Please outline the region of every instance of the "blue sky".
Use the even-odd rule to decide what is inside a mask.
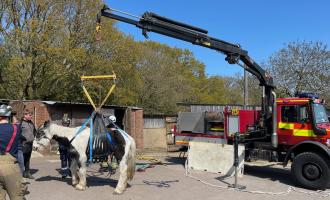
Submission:
[[[328,45],[330,44],[330,1],[324,0],[292,0],[288,1],[282,0],[238,0],[234,1],[216,0],[168,0],[164,1],[156,0],[105,0],[106,4],[110,7],[137,15],[141,15],[146,11],[150,11],[166,17],[202,28],[208,30],[210,36],[231,42],[240,44],[242,48],[248,51],[250,56],[260,64],[267,61],[270,55],[282,48],[288,43],[294,41],[321,41]],[[243,71],[240,66],[227,64],[224,60],[224,56],[213,50],[193,45],[189,43],[153,33],[149,33],[149,39],[175,47],[185,48],[190,50],[194,53],[195,57],[206,65],[206,71],[207,75],[233,76],[237,73],[243,74]],[[133,26],[120,22],[116,24],[122,32],[132,35],[137,40],[145,40],[141,33],[141,30]]]

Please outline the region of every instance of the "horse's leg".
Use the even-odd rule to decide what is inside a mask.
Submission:
[[[79,168],[78,172],[79,182],[76,186],[76,189],[81,190],[85,190],[86,188],[86,168],[87,167],[83,166]]]
[[[86,188],[86,163],[85,165],[86,161],[86,157],[82,157],[81,159],[80,157],[79,163],[80,161],[80,166],[78,170],[78,174],[77,172],[79,178],[79,182],[76,186],[76,189],[81,190],[85,190]]]
[[[124,156],[120,162],[119,167],[119,179],[116,187],[114,191],[114,194],[119,194],[123,193],[127,186],[128,177],[127,176],[127,168],[128,170],[127,161],[127,155],[124,155]]]
[[[123,193],[127,186],[127,182],[133,178],[135,171],[135,154],[136,150],[135,141],[131,138],[129,136],[129,138],[125,140],[126,145],[125,146],[125,152],[123,156],[120,160],[121,160],[119,166],[119,179],[115,190],[114,191],[115,194],[119,194]]]
[[[79,180],[77,172],[78,170],[78,162],[76,158],[73,158],[71,161],[70,172],[71,170],[72,178],[72,185],[75,186],[78,184]]]

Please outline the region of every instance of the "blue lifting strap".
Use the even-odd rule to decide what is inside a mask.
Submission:
[[[113,147],[114,143],[111,136],[109,132],[108,131],[106,135],[108,140]]]
[[[90,133],[89,148],[90,146],[89,152],[90,150],[89,155],[89,162],[92,163],[93,154],[92,156],[93,150],[93,119],[91,119],[90,124]]]
[[[81,127],[80,128],[75,135],[69,142],[71,144],[74,139],[87,127],[87,125],[93,117],[95,114],[95,112],[93,112],[90,117],[86,120],[85,121]]]
[[[70,143],[86,128],[88,123],[90,123],[90,128],[89,145],[89,163],[92,163],[93,155],[93,128],[94,126],[93,119],[96,113],[95,110],[91,115],[83,124],[72,139],[71,138]],[[107,138],[109,141],[111,145],[115,145],[109,132],[106,133]],[[119,128],[119,132],[123,135],[124,138],[128,136],[125,136],[126,132],[122,133],[123,132],[119,127],[115,125],[118,130]]]

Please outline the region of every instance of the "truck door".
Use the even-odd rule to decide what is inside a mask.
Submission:
[[[298,143],[306,139],[306,137],[313,137],[314,133],[312,129],[312,126],[309,113],[310,111],[308,104],[302,104],[300,105],[283,105],[279,106],[280,118],[278,125],[278,131],[279,143],[285,145],[293,145]]]

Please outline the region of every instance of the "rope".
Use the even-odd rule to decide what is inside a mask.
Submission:
[[[274,196],[281,196],[288,195],[293,192],[304,194],[312,196],[316,196],[324,198],[329,197],[330,197],[330,191],[324,191],[320,190],[314,191],[306,191],[300,190],[296,188],[291,186],[286,189],[288,190],[281,192],[273,192],[265,191],[251,190],[235,188],[231,188],[227,186],[218,185],[212,184],[199,178],[195,177],[191,175],[191,172],[188,167],[188,159],[187,157],[185,164],[185,176],[186,176],[204,184],[209,186],[224,189],[233,190],[238,192],[242,192],[254,194],[264,194]],[[229,176],[231,177],[224,178],[227,179],[234,176]],[[188,158],[189,156],[189,148],[188,150]]]

